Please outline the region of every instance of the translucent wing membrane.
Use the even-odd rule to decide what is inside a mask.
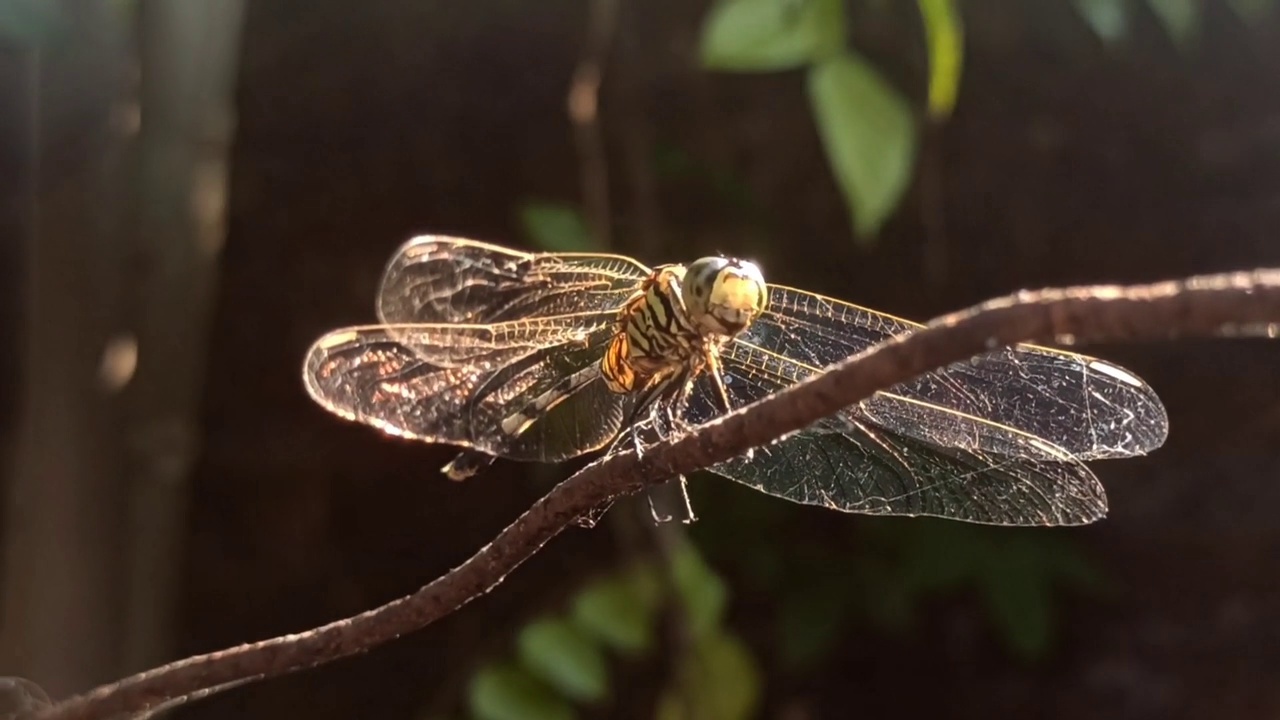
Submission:
[[[932,516],[987,524],[1018,526],[1085,525],[1104,516],[1107,506],[1104,489],[1086,465],[1072,461],[1057,462],[1015,458],[953,448],[938,447],[907,436],[875,428],[837,416],[773,445],[755,449],[752,459],[736,458],[711,470],[769,494],[795,501],[844,511],[876,515]]]
[[[335,414],[405,437],[465,447],[492,455],[521,460],[558,461],[600,448],[617,434],[621,423],[634,404],[634,397],[609,392],[599,375],[599,359],[613,331],[606,326],[591,333],[567,331],[568,319],[556,318],[540,321],[522,321],[491,326],[407,325],[372,326],[335,331],[321,338],[309,351],[303,378],[312,397]]]
[[[713,467],[711,471],[778,497],[850,512],[881,515],[925,515],[999,525],[1067,525],[1091,522],[1106,513],[1105,491],[1087,466],[1057,446],[1011,428],[974,419],[971,428],[975,434],[966,445],[942,446],[874,424],[856,407],[754,451],[751,456],[737,458]],[[738,408],[779,390],[814,371],[739,342],[724,359],[723,377],[731,405]],[[722,401],[710,377],[699,378],[684,414],[686,421],[699,424],[721,413]]]
[[[361,342],[400,342],[421,360],[406,371],[406,392],[435,392],[439,386],[453,389],[420,399],[420,407],[405,401],[389,402],[387,393],[365,388],[363,397],[357,397],[357,387],[339,388],[311,382],[316,394],[334,393],[344,399],[325,402],[350,408],[353,414],[375,421],[389,409],[400,422],[384,420],[389,432],[471,448],[444,467],[450,477],[459,479],[475,473],[499,456],[517,460],[562,460],[602,446],[620,426],[623,408],[634,405],[634,398],[612,396],[593,373],[605,340],[598,340],[582,356],[572,356],[572,345],[616,322],[618,310],[649,273],[649,268],[621,255],[577,254],[537,254],[455,237],[419,236],[401,245],[385,268],[378,292],[378,318],[386,325],[380,337],[363,338],[341,345],[352,358]],[[452,324],[493,325],[488,333],[482,328],[442,338]],[[493,368],[522,359],[526,365],[520,374],[493,372]],[[571,356],[559,362],[552,349],[563,342]],[[555,384],[557,372],[575,371]],[[378,374],[375,358],[365,374]],[[448,413],[468,413],[454,422]],[[518,383],[512,388],[497,389],[504,382]],[[411,365],[404,356],[389,361]],[[458,368],[457,374],[443,374],[444,368]],[[533,347],[546,349],[535,357]],[[445,327],[426,330],[431,323]]]
[[[631,258],[616,255],[567,253],[525,253],[466,239],[437,236],[419,236],[401,246],[385,269],[378,296],[378,315],[383,323],[450,323],[483,324],[575,314],[604,313],[612,317],[651,271]]]
[[[886,429],[935,444],[1008,452],[1004,439],[990,431],[994,423],[1042,439],[1079,458],[1088,460],[1142,455],[1163,444],[1169,425],[1164,407],[1152,389],[1127,370],[1092,357],[1037,346],[1021,345],[996,351],[924,375],[877,395],[862,404],[866,419]],[[769,310],[744,333],[732,351],[741,343],[782,356],[813,370],[845,359],[893,336],[918,330],[921,325],[819,295],[785,287],[771,286]],[[1029,446],[1016,454],[1045,457]]]

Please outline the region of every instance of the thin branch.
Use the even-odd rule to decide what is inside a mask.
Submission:
[[[1135,286],[1094,286],[1020,293],[937,319],[927,328],[876,346],[800,383],[646,451],[642,459],[630,453],[595,462],[548,493],[468,561],[414,593],[373,610],[311,630],[182,660],[69,699],[36,717],[57,720],[105,718],[119,712],[133,712],[210,687],[247,678],[273,677],[359,653],[440,619],[490,589],[574,519],[612,497],[637,491],[644,485],[709,467],[776,439],[915,376],[1013,343],[1071,339],[1077,342],[1140,341],[1250,333],[1276,335],[1280,327],[1280,270],[1262,270]]]

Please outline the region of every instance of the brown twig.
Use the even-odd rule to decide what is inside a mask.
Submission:
[[[634,492],[646,484],[709,467],[802,428],[868,396],[926,372],[1009,344],[1071,338],[1078,342],[1133,341],[1212,336],[1249,329],[1253,332],[1280,330],[1280,270],[1258,270],[1136,286],[1094,286],[1020,293],[940,318],[925,329],[876,346],[798,384],[648,450],[642,459],[628,453],[594,463],[553,489],[468,561],[412,594],[365,613],[307,631],[182,660],[69,699],[37,716],[46,720],[105,718],[120,712],[136,712],[166,700],[239,679],[273,677],[365,651],[440,619],[493,587],[580,514],[617,495]]]

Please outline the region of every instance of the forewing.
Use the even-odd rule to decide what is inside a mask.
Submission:
[[[1083,355],[1028,344],[997,350],[916,378],[866,400],[861,406],[868,420],[882,428],[934,444],[1006,452],[1005,440],[990,433],[993,424],[1041,438],[1081,459],[1098,459],[1142,455],[1162,445],[1169,428],[1165,409],[1154,391],[1134,374],[1114,364]],[[785,357],[808,369],[821,369],[897,335],[917,331],[921,325],[819,295],[787,287],[770,286],[769,310],[728,348],[730,355],[755,349]]]
[[[488,324],[521,319],[538,319],[562,315],[615,314],[649,273],[649,269],[631,258],[618,255],[575,253],[526,253],[463,238],[428,235],[412,238],[397,250],[384,272],[378,295],[378,317],[385,323],[443,323]]]
[[[599,376],[599,359],[612,332],[608,327],[589,333],[571,329],[573,318],[553,318],[539,322],[526,321],[488,326],[444,325],[395,325],[348,328],[326,334],[309,349],[304,370],[305,385],[314,399],[335,414],[404,437],[459,446],[510,459],[554,462],[597,449],[614,437],[632,399],[609,391]],[[531,410],[562,388],[570,377],[586,380],[543,414]],[[528,428],[511,420],[528,416]]]

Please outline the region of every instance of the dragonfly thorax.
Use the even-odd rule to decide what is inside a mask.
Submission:
[[[602,360],[602,373],[610,389],[616,392],[632,392],[664,383],[677,376],[693,377],[715,364],[715,357],[720,348],[745,329],[763,312],[767,299],[767,291],[760,269],[751,262],[719,257],[701,259],[687,265],[657,266],[620,312],[616,336]]]

